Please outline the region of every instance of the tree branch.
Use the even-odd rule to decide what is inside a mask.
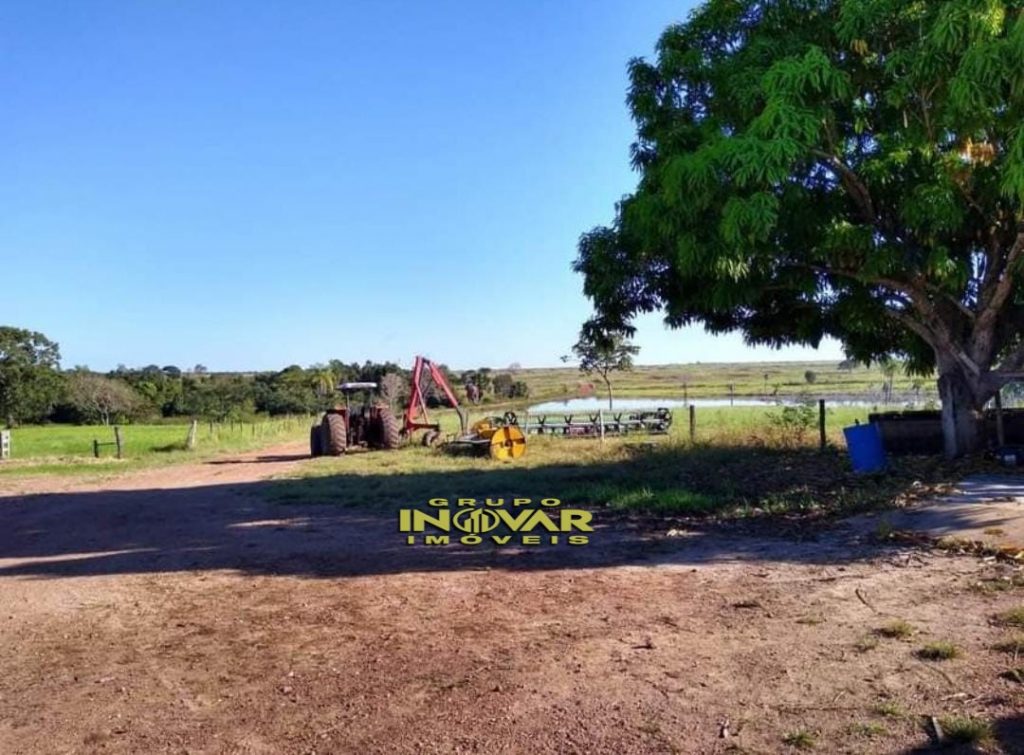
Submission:
[[[824,161],[827,167],[836,172],[854,201],[858,206],[865,221],[873,225],[877,222],[877,217],[870,192],[857,173],[836,156],[820,150],[811,150],[811,154]]]
[[[1007,287],[1012,285],[1012,280],[1008,282],[1005,274],[1010,266],[1020,257],[1024,243],[1024,227],[1019,227],[1005,260],[1000,265],[999,260],[999,243],[994,238],[986,256],[986,269],[980,286],[979,297],[979,309],[983,312],[991,307],[1001,287]]]
[[[982,309],[979,316],[976,328],[983,325],[987,326],[992,324],[1012,292],[1015,279],[1013,267],[1024,253],[1024,229],[1019,229],[1015,240],[1002,265],[998,270],[996,265],[986,272],[986,280],[983,286],[985,290]]]

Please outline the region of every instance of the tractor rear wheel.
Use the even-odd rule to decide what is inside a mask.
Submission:
[[[387,405],[380,407],[378,434],[379,447],[384,450],[393,450],[399,447],[401,440],[401,432],[398,420]]]
[[[339,456],[345,453],[347,446],[347,429],[344,416],[336,413],[329,413],[324,416],[321,426],[323,453],[334,456]]]
[[[310,453],[312,457],[318,457],[323,455],[323,448],[322,441],[323,435],[320,425],[313,425],[310,429]]]

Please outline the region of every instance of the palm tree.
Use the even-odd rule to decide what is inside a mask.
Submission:
[[[319,399],[321,404],[334,393],[336,382],[336,377],[333,371],[328,367],[321,365],[314,365],[310,370],[310,378],[311,386]]]

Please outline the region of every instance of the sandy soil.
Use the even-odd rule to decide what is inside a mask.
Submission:
[[[977,589],[1010,568],[970,557],[880,548],[865,541],[863,527],[842,527],[801,542],[694,533],[658,536],[609,524],[584,549],[410,549],[396,532],[394,512],[271,503],[260,496],[260,480],[303,464],[298,445],[213,462],[147,471],[93,483],[57,478],[0,482],[0,638],[0,753],[107,752],[185,753],[560,752],[652,753],[786,752],[785,735],[807,731],[820,752],[911,752],[929,746],[928,717],[971,714],[993,722],[995,737],[985,752],[1024,752],[1024,686],[999,676],[1015,661],[991,648],[1008,633],[992,619],[997,612],[1024,603],[1024,590]],[[914,651],[933,640],[950,640],[962,649],[962,657],[942,662],[918,660]],[[871,650],[857,644],[894,618],[912,623],[916,634],[903,640],[879,638]]]

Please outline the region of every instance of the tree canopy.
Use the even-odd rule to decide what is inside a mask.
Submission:
[[[60,356],[59,346],[40,333],[8,326],[0,326],[0,421],[12,425],[17,422],[34,421],[46,416],[60,396],[62,389],[61,379],[58,372]]]
[[[656,60],[632,60],[628,101],[638,129],[631,159],[640,176],[637,189],[618,204],[614,223],[583,235],[575,265],[597,310],[596,325],[625,330],[637,313],[663,310],[668,326],[702,323],[712,332],[741,331],[751,344],[817,344],[827,335],[840,339],[851,357],[865,362],[894,354],[919,373],[938,368],[949,453],[971,450],[978,442],[978,410],[1024,362],[1024,306],[1018,286],[1024,249],[1024,2],[983,0],[713,0],[700,6],[687,22],[667,28],[658,42]]]

